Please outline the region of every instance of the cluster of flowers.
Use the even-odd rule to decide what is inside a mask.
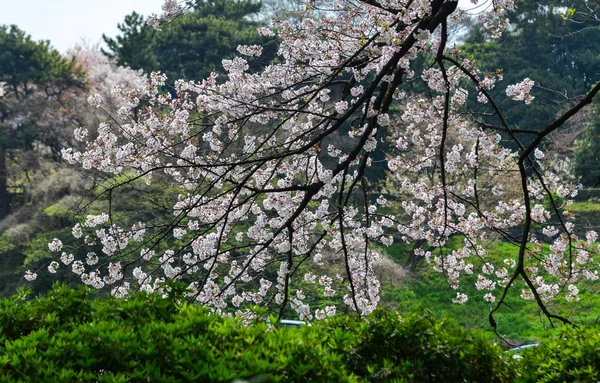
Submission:
[[[559,212],[546,209],[541,201],[553,192],[564,198],[575,194],[573,185],[563,184],[557,172],[543,162],[543,154],[538,148],[529,160],[536,171],[536,178],[518,171],[519,154],[500,146],[500,135],[487,132],[461,113],[469,93],[459,85],[465,80],[475,82],[481,102],[489,101],[488,91],[501,76],[480,74],[474,63],[452,50],[445,65],[418,74],[432,90],[433,98],[405,94],[399,87],[403,78],[416,76],[410,64],[420,52],[444,49],[437,27],[456,10],[456,1],[386,1],[384,6],[333,0],[329,13],[317,18],[310,7],[300,15],[300,22],[275,21],[272,28],[261,28],[261,34],[280,38],[280,60],[258,73],[249,73],[247,59],[222,60],[228,76],[219,82],[216,74],[200,82],[179,80],[175,84],[177,98],[161,90],[167,78],[154,72],[143,90],[114,92],[125,100],[115,119],[102,124],[84,151],[65,149],[62,156],[70,163],[117,175],[127,168],[150,184],[153,174],[164,174],[181,187],[168,225],[106,226],[108,214],[93,216],[73,228],[73,235],[109,259],[106,270],[96,268],[97,256],[91,252],[84,261],[65,258],[85,283],[98,288],[113,284],[113,295],[124,296],[133,288],[150,292],[159,290],[166,279],[189,281],[189,297],[222,313],[230,305],[251,316],[243,307],[274,303],[294,309],[302,319],[323,318],[336,312],[336,306],[313,310],[298,282],[309,283],[328,298],[341,297],[339,303],[366,315],[374,310],[380,298],[380,283],[374,271],[382,258],[375,247],[392,245],[395,236],[403,241],[423,240],[438,251],[418,247],[416,254],[425,257],[434,269],[445,274],[452,287],[460,290],[462,276],[477,273],[477,289],[485,291],[485,301],[495,302],[494,292],[511,284],[519,268],[513,258],[494,266],[482,246],[492,231],[505,235],[530,219],[543,226],[553,242],[548,253],[536,246],[537,240],[530,232],[525,258],[536,291],[526,290],[522,296],[549,299],[561,292],[552,284],[546,283],[543,274],[560,277],[560,284],[572,283],[582,276],[591,279],[597,275],[591,268],[597,235],[589,231],[585,241],[578,241],[566,217],[556,229],[545,224]],[[393,124],[399,131],[386,161],[392,176],[403,192],[402,214],[395,216],[379,212],[388,202],[379,192],[372,197],[362,181],[380,142]],[[509,97],[529,104],[532,82],[527,79],[506,89]],[[539,202],[533,208],[502,185],[519,184],[523,175],[527,187],[519,193]],[[343,271],[334,277],[314,274],[324,262]],[[464,246],[454,251],[443,251],[450,237],[464,236]],[[494,15],[494,27],[503,23],[504,10],[514,5],[505,0]],[[239,46],[238,51],[248,57],[260,56],[260,46]],[[389,116],[393,103],[404,105],[398,122]],[[57,239],[49,245],[52,251],[60,251],[63,245]],[[454,302],[463,303],[469,298],[459,290]],[[577,300],[577,289],[569,287],[567,299]],[[148,102],[133,113],[142,93]],[[307,260],[317,266],[308,273],[302,270]],[[92,96],[89,103],[101,106],[102,98]],[[577,262],[568,263],[573,251],[578,251]],[[341,133],[345,123],[352,125],[344,138]],[[265,278],[268,273],[276,274],[276,282]],[[135,267],[121,267],[122,259]],[[28,271],[25,278],[35,279],[35,274]],[[169,13],[177,6],[168,1]],[[49,267],[55,271],[59,263],[53,262]]]

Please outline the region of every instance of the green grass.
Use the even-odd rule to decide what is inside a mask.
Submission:
[[[411,274],[401,287],[383,286],[382,299],[384,306],[396,309],[402,313],[409,313],[423,307],[429,309],[438,315],[445,315],[454,319],[461,325],[469,329],[478,329],[492,333],[492,327],[488,319],[489,312],[496,305],[483,300],[485,292],[475,289],[476,273],[461,280],[459,291],[468,295],[470,300],[465,304],[461,305],[451,302],[458,292],[450,287],[442,274],[435,271],[423,260],[416,272]],[[535,302],[523,300],[520,295],[525,282],[518,280],[508,293],[506,300],[507,305],[501,307],[494,316],[499,334],[508,339],[524,342],[536,341],[551,328],[549,321],[542,313]],[[599,289],[596,282],[588,282],[580,285],[580,302],[568,302],[562,297],[548,303],[548,309],[552,312],[563,316],[579,324],[593,324],[600,320],[600,298]],[[499,264],[506,258],[514,258],[517,247],[505,242],[496,242],[488,245],[488,258]],[[394,253],[391,257],[399,263],[409,255],[397,254],[400,249],[410,249],[407,245],[402,244],[389,247]],[[458,245],[462,240],[457,239],[450,243],[450,249]],[[500,286],[495,289],[495,295],[499,298]],[[560,325],[559,321],[554,321],[554,325]]]
[[[600,202],[595,201],[591,200],[574,202],[569,206],[566,209],[575,213],[596,213],[600,214]]]

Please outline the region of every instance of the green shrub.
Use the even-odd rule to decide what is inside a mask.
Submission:
[[[346,371],[342,354],[334,352],[321,344],[328,341],[320,333],[304,329],[269,329],[265,321],[246,327],[239,321],[210,314],[206,309],[178,302],[177,296],[167,300],[156,294],[137,294],[128,299],[89,300],[90,290],[71,290],[59,285],[46,295],[27,301],[22,296],[0,301],[0,381],[8,382],[25,381],[52,381],[69,382],[82,381],[117,382],[142,381],[165,382],[230,382],[236,379],[244,379],[257,382],[356,382],[361,379]]]
[[[205,309],[185,302],[177,290],[168,299],[155,294],[136,294],[126,299],[91,299],[89,289],[73,290],[57,285],[46,295],[29,300],[23,295],[0,301],[0,382],[34,381],[87,382],[193,382],[368,382],[515,382],[517,361],[480,333],[466,331],[449,321],[436,319],[426,310],[402,319],[393,311],[379,310],[366,318],[340,316],[299,328],[276,328],[261,319],[251,326],[244,326],[241,321],[212,314]]]
[[[566,382],[600,382],[600,332],[598,328],[584,327],[580,328],[566,328],[562,334],[555,338],[545,337],[539,346],[525,350],[521,353],[522,359],[519,360],[524,377],[523,382],[561,383]]]
[[[378,310],[361,322],[342,317],[338,317],[326,325],[330,329],[346,328],[357,338],[357,347],[348,354],[347,365],[350,371],[370,382],[474,382],[510,382],[517,378],[513,368],[516,362],[482,332],[467,331],[448,320],[438,320],[427,310],[402,318],[392,311]]]

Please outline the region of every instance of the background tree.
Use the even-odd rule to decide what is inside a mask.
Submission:
[[[574,170],[577,175],[581,177],[581,183],[585,186],[597,187],[600,186],[600,101],[597,99],[594,103],[594,107],[591,121],[587,122],[587,127],[582,138],[574,142],[577,144],[574,157]]]
[[[122,35],[112,38],[105,35],[104,39],[109,49],[105,54],[116,59],[118,64],[128,66],[134,69],[141,69],[148,73],[159,70],[165,73],[170,79],[185,78],[192,80],[200,80],[208,77],[211,72],[224,73],[221,61],[236,55],[238,45],[264,44],[267,40],[257,33],[257,29],[265,23],[251,20],[252,16],[257,16],[261,9],[262,5],[251,0],[208,0],[195,2],[190,11],[161,26],[160,32],[155,31],[151,26],[147,24],[142,16],[136,13],[126,16],[124,23],[119,25]],[[253,68],[258,69],[274,57],[275,44],[265,45],[261,60],[252,62]]]
[[[487,72],[494,73],[500,69],[504,83],[512,84],[526,77],[536,82],[531,94],[537,99],[532,105],[512,104],[504,111],[507,122],[525,129],[539,129],[552,121],[560,110],[566,108],[589,90],[598,75],[598,63],[600,59],[600,53],[597,48],[600,38],[600,28],[583,28],[579,25],[565,21],[564,14],[567,7],[583,8],[586,2],[553,0],[535,1],[524,0],[519,2],[518,10],[509,12],[508,16],[511,21],[511,28],[497,38],[492,38],[479,23],[474,23],[465,36],[465,43],[461,48],[468,54]],[[492,89],[489,93],[499,99],[504,96],[501,89]],[[490,112],[489,105],[483,105],[478,109],[482,113]],[[563,142],[563,146],[573,148],[573,142]],[[475,106],[474,98],[478,93],[473,90],[471,100]]]
[[[71,132],[63,130],[65,122],[73,117],[60,108],[69,97],[73,90],[82,86],[78,73],[74,72],[72,62],[60,56],[58,52],[51,48],[48,41],[36,42],[15,26],[0,26],[0,83],[3,83],[4,94],[0,99],[0,219],[6,216],[10,209],[11,194],[8,189],[9,173],[9,161],[16,165],[27,162],[27,154],[32,154],[35,145],[41,145],[52,153],[57,160],[61,148],[68,143]],[[17,173],[28,170],[18,167]],[[38,155],[44,151],[37,150]],[[53,107],[48,106],[53,103]]]
[[[152,50],[153,41],[155,32],[153,28],[147,24],[144,16],[135,12],[125,16],[124,22],[117,25],[122,34],[113,38],[103,35],[103,39],[109,49],[108,51],[102,50],[104,54],[116,60],[120,66],[128,66],[133,69],[139,69],[148,72],[159,65]]]
[[[84,148],[87,134],[94,134],[99,125],[107,116],[103,110],[90,105],[87,100],[91,93],[102,97],[107,108],[117,110],[121,106],[114,92],[120,85],[140,91],[144,84],[141,72],[118,66],[100,52],[98,48],[78,46],[71,50],[63,57],[57,54],[54,58],[59,62],[68,62],[71,71],[78,74],[76,87],[66,88],[60,96],[42,93],[37,89],[18,105],[10,92],[8,102],[1,104],[10,106],[10,119],[25,115],[28,128],[39,129],[39,135],[34,134],[29,147],[17,147],[8,151],[11,186],[18,183],[26,188],[22,194],[24,204],[14,203],[10,214],[0,219],[0,257],[2,264],[0,279],[0,295],[11,295],[21,283],[20,275],[24,267],[32,263],[42,264],[49,257],[47,244],[54,236],[69,234],[75,212],[84,195],[89,194],[95,183],[102,181],[104,177],[95,173],[84,179],[75,169],[66,167],[64,162],[57,162],[45,142],[57,143],[54,150],[59,151],[66,145]],[[52,283],[52,278],[40,278],[34,287],[36,292],[46,291]],[[125,202],[118,205],[124,215],[131,208]],[[65,282],[73,282],[69,275],[57,275]],[[20,61],[31,59],[25,51]]]

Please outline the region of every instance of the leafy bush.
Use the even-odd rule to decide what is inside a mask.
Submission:
[[[73,290],[57,285],[47,295],[28,300],[24,294],[0,301],[0,382],[30,381],[91,381],[108,382],[167,381],[238,382],[455,382],[463,381],[508,382],[516,380],[516,361],[480,333],[467,331],[446,320],[437,320],[426,310],[402,319],[393,311],[380,310],[363,319],[341,315],[319,323],[299,328],[275,328],[262,319],[247,327],[238,320],[211,314],[207,309],[186,303],[177,290],[167,299],[155,294],[137,294],[125,299],[92,299],[88,289]]]
[[[74,290],[56,286],[48,295],[27,301],[22,296],[0,301],[0,377],[0,381],[89,381],[112,382],[147,381],[202,381],[229,382],[237,378],[260,379],[255,381],[355,382],[359,379],[346,371],[341,354],[332,352],[319,344],[323,341],[319,332],[303,331],[281,328],[269,332],[267,322],[245,327],[238,321],[211,314],[205,309],[183,303],[177,305],[177,299],[165,299],[156,294],[149,295],[139,294],[129,299],[117,299],[90,300],[88,289]]]
[[[520,362],[524,376],[523,381],[528,382],[556,383],[569,382],[600,382],[600,332],[597,328],[583,327],[574,329],[570,327],[559,336],[553,339],[548,337],[542,341],[540,346],[522,351]]]
[[[348,356],[347,366],[349,370],[359,376],[364,377],[370,382],[388,382],[392,381],[409,382],[509,382],[515,379],[514,360],[481,332],[467,331],[448,320],[438,320],[427,310],[413,314],[405,319],[392,311],[378,310],[362,322],[339,316],[325,325],[330,330],[344,328],[357,338],[357,347]]]

